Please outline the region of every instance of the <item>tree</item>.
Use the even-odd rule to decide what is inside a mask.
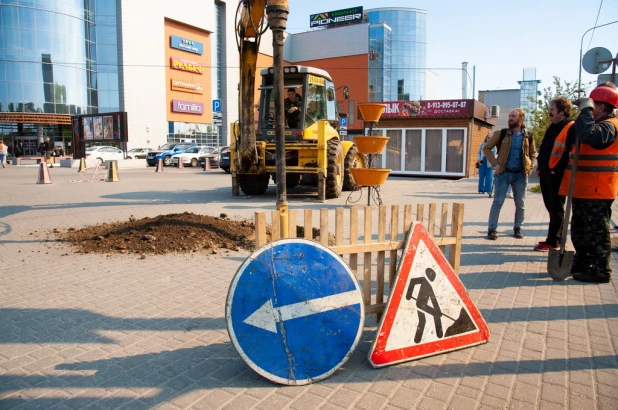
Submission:
[[[553,76],[553,86],[548,87],[543,90],[542,99],[538,100],[536,110],[527,109],[526,115],[527,119],[528,130],[533,133],[537,150],[540,145],[545,132],[551,123],[549,116],[550,103],[555,97],[560,96],[573,100],[578,98],[578,84],[576,81],[570,82],[566,81],[563,83],[560,78]],[[592,82],[582,84],[580,97],[584,97],[588,95],[588,91],[592,86]],[[574,106],[571,114],[571,118],[575,118],[579,113],[578,107]],[[533,101],[532,97],[528,98]]]

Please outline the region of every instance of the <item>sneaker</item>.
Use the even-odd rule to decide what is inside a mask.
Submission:
[[[518,239],[522,239],[524,236],[521,230],[521,228],[514,228],[514,237]]]
[[[498,236],[496,230],[488,230],[488,236],[487,234],[488,239],[495,240],[496,240]]]
[[[610,276],[606,274],[596,273],[585,273],[577,273],[573,274],[573,279],[583,282],[596,283],[609,283],[610,279]]]
[[[535,252],[536,251],[543,252],[547,252],[550,250],[555,250],[559,249],[559,247],[555,247],[551,245],[546,242],[539,242],[539,244],[534,247]]]

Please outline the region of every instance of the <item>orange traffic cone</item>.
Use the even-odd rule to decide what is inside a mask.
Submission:
[[[184,169],[184,165],[183,164],[182,159],[179,155],[178,159],[177,168],[180,169]]]
[[[41,162],[39,165],[38,179],[36,183],[39,184],[50,184],[52,183],[47,165],[45,162]]]
[[[210,171],[211,169],[210,165],[210,161],[208,157],[205,157],[204,167],[203,170],[206,171]]]
[[[156,172],[163,172],[163,163],[161,158],[159,158],[155,171]]]

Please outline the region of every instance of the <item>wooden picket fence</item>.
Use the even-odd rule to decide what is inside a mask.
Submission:
[[[347,209],[349,218],[345,218],[346,208],[334,208],[334,234],[329,231],[329,209],[325,208],[319,210],[319,226],[313,227],[313,210],[289,210],[288,224],[289,228],[288,238],[303,238],[317,241],[344,257],[354,274],[359,278],[359,256],[362,260],[363,299],[366,313],[381,315],[385,307],[385,285],[390,290],[395,278],[399,260],[398,251],[403,249],[412,221],[421,221],[429,234],[447,257],[455,272],[459,274],[464,210],[464,205],[460,203],[453,203],[451,212],[450,235],[447,235],[449,216],[449,203],[443,203],[440,207],[434,203],[427,205],[427,214],[425,218],[425,204],[416,204],[416,213],[413,215],[413,205],[404,205],[401,219],[399,205],[391,205],[389,216],[387,206],[376,207],[364,206],[362,243],[359,239],[359,207],[351,207]],[[255,212],[256,235],[255,240],[256,248],[282,237],[280,230],[280,216],[278,211],[272,211],[269,226],[266,212]],[[299,214],[303,214],[303,225],[296,225]],[[374,210],[377,210],[377,233],[374,227]],[[375,292],[372,292],[372,281],[375,281]],[[386,272],[389,278],[386,283]]]

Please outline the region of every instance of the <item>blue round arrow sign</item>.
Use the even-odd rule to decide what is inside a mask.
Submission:
[[[265,245],[256,251],[241,265],[231,283],[226,301],[226,323],[232,343],[242,358],[254,371],[274,382],[290,385],[303,385],[327,378],[346,362],[358,344],[362,331],[364,319],[364,308],[361,291],[354,274],[340,257],[327,247],[312,241],[301,239],[284,239]]]

